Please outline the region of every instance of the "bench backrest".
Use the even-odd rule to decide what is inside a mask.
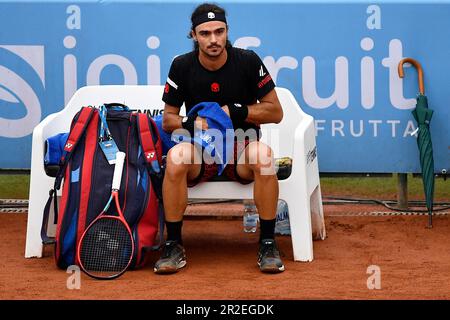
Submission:
[[[56,122],[58,126],[52,126],[51,132],[44,133],[44,139],[57,133],[69,131],[71,120],[81,107],[90,105],[95,106],[99,106],[105,103],[116,102],[122,103],[128,106],[132,109],[149,110],[160,110],[164,108],[164,103],[161,99],[163,93],[164,87],[155,85],[106,85],[102,86],[89,86],[83,87],[77,90],[64,109],[53,116],[52,122]],[[286,156],[291,156],[293,152],[293,141],[296,128],[300,122],[305,120],[312,121],[312,117],[304,113],[301,109],[290,91],[284,88],[277,87],[276,91],[284,112],[283,120],[278,124],[266,124],[261,127],[263,132],[262,141],[270,145],[274,151],[275,157]],[[184,115],[184,106],[180,113]]]

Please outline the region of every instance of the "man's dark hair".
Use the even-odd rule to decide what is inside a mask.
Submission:
[[[201,4],[195,8],[191,15],[191,29],[189,33],[188,34],[188,38],[192,39],[192,32],[195,32],[194,21],[194,17],[195,17],[202,14],[206,14],[209,12],[226,15],[226,10],[221,7],[215,4],[211,3],[205,3]],[[193,40],[194,49],[197,50],[199,46],[198,45],[197,41]],[[226,48],[231,47],[231,43],[227,38],[226,47]],[[228,24],[226,25],[227,29],[228,29]]]

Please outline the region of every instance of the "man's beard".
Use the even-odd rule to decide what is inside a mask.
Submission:
[[[225,46],[216,45],[214,46],[210,46],[205,49],[207,50],[202,50],[205,55],[211,58],[216,58],[222,55],[223,52],[225,48]],[[214,48],[216,49],[215,52],[211,53],[211,49]]]

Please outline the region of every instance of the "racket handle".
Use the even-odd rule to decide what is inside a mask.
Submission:
[[[120,189],[123,166],[125,157],[125,153],[120,151],[116,153],[116,159],[112,185],[112,190],[118,190]]]

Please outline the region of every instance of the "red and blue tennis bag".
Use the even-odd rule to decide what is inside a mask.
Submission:
[[[152,118],[146,114],[130,110],[125,105],[115,104],[104,104],[101,109],[92,107],[84,107],[74,116],[59,164],[59,170],[56,176],[54,189],[50,191],[50,198],[46,205],[41,235],[45,244],[53,241],[47,237],[46,230],[51,202],[55,205],[54,211],[57,216],[57,224],[55,241],[55,257],[57,266],[65,269],[71,265],[78,264],[76,254],[79,240],[86,228],[101,212],[110,197],[114,166],[109,163],[100,142],[108,138],[114,141],[118,149],[126,154],[119,196],[124,216],[132,231],[135,245],[135,251],[130,268],[142,267],[146,261],[147,252],[158,247],[157,242],[158,227],[161,241],[163,230],[162,180],[163,179],[162,154],[162,145],[157,128]],[[102,137],[102,119],[106,121],[109,136]],[[55,191],[60,189],[62,180],[64,181],[58,209]],[[104,117],[101,111],[106,111]]]

